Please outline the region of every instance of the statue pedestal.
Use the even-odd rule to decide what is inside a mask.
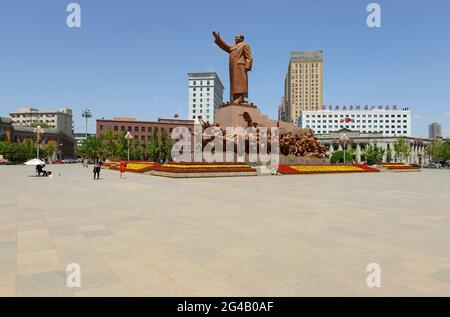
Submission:
[[[310,133],[310,129],[301,129],[296,127],[294,123],[288,123],[276,120],[272,120],[265,115],[263,115],[256,105],[250,104],[225,104],[216,110],[215,115],[215,121],[221,128],[232,127],[240,127],[247,128],[248,125],[244,118],[244,114],[246,111],[253,121],[257,123],[259,127],[279,127],[281,132],[291,132],[294,134],[301,135],[306,133]]]

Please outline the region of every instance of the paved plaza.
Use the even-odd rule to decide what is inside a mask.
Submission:
[[[127,173],[127,179],[120,179],[117,172],[103,170],[99,181],[92,180],[92,168],[83,168],[79,165],[51,165],[46,168],[53,171],[54,178],[36,178],[32,166],[0,166],[0,296],[418,296],[450,296],[450,170],[425,170],[421,173],[397,173],[310,175],[200,179],[171,179]],[[66,283],[66,268],[69,263],[78,263],[81,267],[81,288],[67,288]],[[366,284],[368,263],[378,263],[381,268],[381,288],[369,288]]]

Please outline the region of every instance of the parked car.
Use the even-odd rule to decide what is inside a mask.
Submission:
[[[437,169],[442,168],[442,165],[439,163],[429,163],[429,164],[424,167],[426,168]]]
[[[421,168],[423,167],[419,164],[414,163],[410,164],[410,166],[417,167],[417,168]]]
[[[54,160],[53,159],[52,164],[64,164],[64,160],[56,159],[58,160]]]

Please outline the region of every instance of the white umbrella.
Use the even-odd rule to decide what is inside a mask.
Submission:
[[[35,159],[32,159],[24,163],[26,165],[34,165],[32,166],[41,165],[45,165],[45,162],[37,158],[33,158]]]

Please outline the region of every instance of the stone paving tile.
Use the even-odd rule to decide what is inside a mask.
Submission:
[[[14,286],[10,287],[4,287],[0,286],[0,297],[14,297],[15,295],[15,288]]]
[[[46,250],[54,248],[53,243],[50,237],[44,236],[39,236],[37,237],[36,237],[19,238],[17,242],[17,252],[20,253],[33,252]]]
[[[247,297],[251,296],[250,293],[240,289],[227,282],[223,281],[212,283],[194,287],[187,290],[194,296],[203,297]]]
[[[190,270],[196,269],[200,269],[201,267],[200,265],[194,262],[188,258],[180,255],[181,256],[174,256],[170,258],[160,261],[158,261],[154,262],[154,266],[164,272],[169,274],[171,273],[184,272]]]
[[[102,236],[113,235],[113,233],[108,229],[99,229],[101,230],[83,231],[82,230],[82,234],[86,237],[93,237]]]
[[[90,289],[96,289],[122,283],[120,280],[111,270],[107,269],[100,271],[85,271],[81,266],[81,288],[78,288],[77,291],[84,291]]]
[[[143,297],[186,297],[193,296],[193,294],[176,283],[171,282],[169,283],[155,285],[154,287],[148,287],[140,289],[137,289],[131,292],[132,296]]]
[[[189,289],[195,287],[213,283],[223,281],[221,278],[215,275],[209,271],[201,268],[197,268],[188,270],[170,273],[168,274],[173,281],[178,284],[185,288]]]
[[[440,281],[442,281],[450,284],[450,269],[446,269],[438,272],[433,273],[431,276],[431,277]]]
[[[74,225],[53,225],[48,227],[49,232],[52,237],[67,236],[77,235],[80,233],[78,228]]]
[[[66,274],[61,271],[54,271],[52,272],[48,272],[26,275],[17,276],[16,281],[16,296],[73,296],[72,290],[66,286]]]
[[[83,290],[79,289],[75,289],[75,296],[80,297],[128,297],[133,295],[123,283],[119,283],[117,284],[113,284],[100,287]]]
[[[51,272],[63,269],[59,260],[60,259],[50,259],[48,260],[40,260],[17,263],[17,275],[27,275],[31,274],[40,273]]]
[[[120,279],[130,290],[134,291],[140,289],[157,286],[157,285],[166,284],[172,282],[168,275],[156,269],[152,269],[150,270],[142,271],[134,273],[122,274],[118,274]]]

